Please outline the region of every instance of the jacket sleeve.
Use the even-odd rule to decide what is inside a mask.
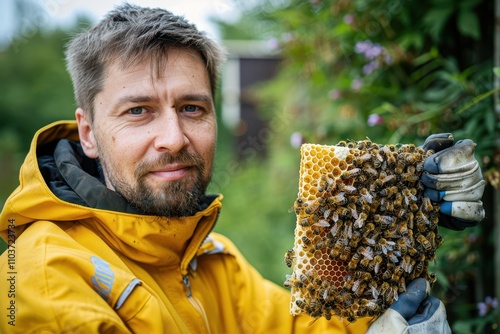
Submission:
[[[51,222],[37,222],[24,231],[13,246],[9,262],[9,252],[4,252],[0,258],[0,273],[2,280],[0,287],[0,309],[5,310],[11,307],[10,318],[6,322],[3,311],[0,323],[0,333],[130,333],[129,328],[109,304],[94,288],[91,284],[95,269],[89,260],[91,253],[78,245]],[[13,284],[3,284],[8,277]],[[119,280],[115,276],[115,287]]]
[[[235,266],[228,269],[233,276],[234,283],[229,283],[234,286],[233,294],[234,302],[238,307],[238,314],[241,333],[248,333],[357,333],[365,333],[372,321],[372,318],[363,318],[351,323],[333,316],[329,321],[324,318],[314,319],[307,315],[294,316],[290,314],[290,292],[279,286],[263,278],[244,258],[234,245],[224,236],[214,235],[216,239],[224,244],[228,253],[234,256]]]

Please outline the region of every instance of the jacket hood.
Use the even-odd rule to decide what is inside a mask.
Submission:
[[[136,261],[157,265],[167,265],[182,262],[181,268],[186,269],[190,260],[195,256],[198,248],[215,224],[221,205],[222,196],[207,196],[199,212],[193,216],[178,218],[166,218],[141,214],[121,196],[104,185],[98,162],[85,156],[79,143],[77,125],[75,121],[59,121],[51,124],[39,130],[35,135],[28,154],[20,170],[20,184],[8,198],[0,215],[0,235],[7,241],[7,229],[14,221],[16,238],[32,223],[38,221],[66,222],[71,221],[85,225],[96,233],[113,248]]]

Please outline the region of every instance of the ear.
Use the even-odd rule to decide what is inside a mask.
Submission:
[[[98,158],[98,153],[97,144],[95,139],[94,132],[89,119],[89,115],[82,109],[78,108],[75,113],[76,119],[78,126],[79,136],[81,145],[84,152],[87,157],[94,159]]]

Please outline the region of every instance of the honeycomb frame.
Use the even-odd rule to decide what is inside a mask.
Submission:
[[[311,144],[302,145],[298,196],[294,204],[294,209],[297,219],[294,235],[294,247],[285,253],[285,264],[293,269],[291,274],[287,275],[284,286],[291,289],[290,312],[294,315],[305,313],[315,318],[322,317],[329,319],[334,315],[352,322],[361,317],[381,315],[406,289],[406,283],[420,276],[434,283],[436,275],[428,272],[428,263],[435,259],[436,249],[444,242],[438,230],[439,206],[423,196],[424,189],[419,180],[423,169],[423,161],[434,152],[421,149],[412,144],[398,145],[381,145],[365,140],[342,142],[334,146]]]

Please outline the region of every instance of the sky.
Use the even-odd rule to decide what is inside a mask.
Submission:
[[[28,34],[34,26],[69,26],[74,22],[77,15],[84,14],[97,21],[106,13],[118,5],[122,4],[125,0],[36,0],[41,6],[41,11],[34,14],[33,18],[25,22],[21,22],[21,28]],[[206,32],[212,37],[216,39],[220,39],[216,27],[210,22],[209,18],[213,16],[229,21],[238,15],[237,5],[231,0],[129,0],[128,3],[149,7],[162,7],[178,15],[182,15],[201,30]],[[14,28],[15,23],[13,14],[15,1],[20,0],[0,0],[0,44],[2,39],[8,39]]]

